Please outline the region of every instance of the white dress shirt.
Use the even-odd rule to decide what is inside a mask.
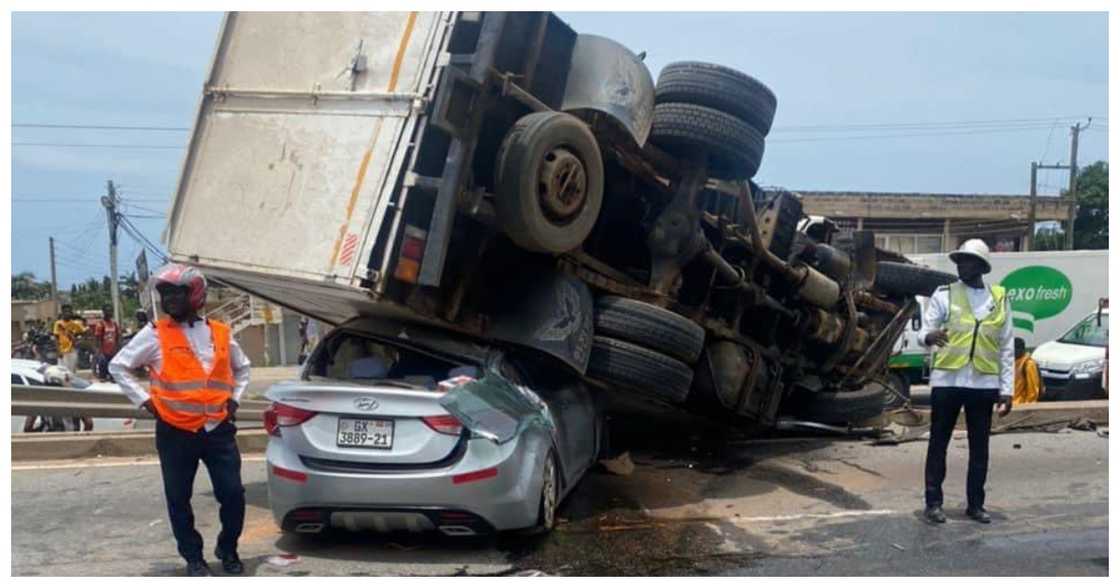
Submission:
[[[930,387],[954,387],[978,389],[998,389],[1001,400],[1009,400],[1012,396],[1014,388],[1014,343],[1012,319],[1009,301],[1005,298],[1005,322],[1000,334],[1000,371],[998,375],[980,373],[974,369],[971,361],[959,370],[931,369],[930,380]],[[928,301],[923,316],[923,324],[918,336],[919,343],[925,347],[926,336],[931,332],[941,329],[948,320],[950,293],[948,287],[938,289]],[[993,295],[988,287],[977,289],[966,286],[965,291],[974,316],[977,320],[984,320],[994,309]]]
[[[155,328],[149,323],[132,338],[130,342],[114,356],[109,365],[109,371],[133,404],[139,407],[151,397],[133,371],[146,366],[157,373],[162,369],[161,347]],[[214,348],[209,323],[205,319],[195,321],[191,324],[183,323],[179,324],[204,371],[210,374],[214,360]],[[249,383],[251,363],[232,336],[229,345],[229,355],[234,382],[233,400],[238,403]],[[207,431],[213,430],[220,422],[208,421],[205,426]]]

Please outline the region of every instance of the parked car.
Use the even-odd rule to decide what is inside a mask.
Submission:
[[[332,527],[380,531],[437,531],[446,535],[472,535],[516,529],[551,530],[558,505],[598,457],[604,434],[601,406],[574,371],[542,355],[515,349],[497,349],[445,331],[370,319],[354,319],[333,330],[313,351],[298,381],[275,384],[265,395],[274,404],[265,412],[265,426],[271,436],[266,452],[269,499],[276,522],[286,532],[318,533]]]
[[[1106,307],[1085,317],[1071,329],[1056,340],[1047,342],[1039,346],[1032,355],[1039,366],[1046,390],[1043,400],[1076,400],[1106,398],[1103,376],[1107,360],[1109,313]]]

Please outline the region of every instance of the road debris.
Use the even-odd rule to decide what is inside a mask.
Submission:
[[[896,543],[892,543],[891,546],[896,549],[900,551],[906,551],[906,549],[901,545]]]
[[[279,567],[287,567],[298,563],[302,560],[299,555],[287,553],[282,553],[277,555],[271,556],[266,560],[266,563]]]
[[[614,458],[601,460],[600,464],[610,473],[621,476],[629,476],[635,471],[635,465],[630,456],[628,451]]]

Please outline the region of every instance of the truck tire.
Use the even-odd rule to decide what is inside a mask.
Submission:
[[[957,280],[957,276],[915,264],[885,261],[877,262],[877,268],[874,287],[888,293],[893,294],[930,296],[940,286],[953,283]]]
[[[537,112],[524,116],[516,122],[504,139],[497,156],[495,210],[502,229],[518,245],[527,250],[545,253],[561,253],[577,248],[587,237],[599,216],[603,195],[604,171],[600,149],[594,136],[585,124],[574,116],[559,112]]]
[[[734,116],[708,107],[682,103],[663,103],[655,106],[652,120],[651,141],[672,154],[687,157],[699,149],[708,153],[709,176],[726,179],[741,179],[753,177],[757,172],[762,160],[765,146],[763,135],[753,127]]]
[[[668,356],[631,343],[597,335],[593,341],[587,373],[589,377],[654,397],[676,403],[682,403],[688,395],[693,375],[692,370],[685,364]]]
[[[639,301],[613,296],[603,296],[597,300],[594,326],[595,333],[632,343],[663,353],[691,365],[696,362],[702,350],[705,336],[703,328],[687,318],[665,309]]]
[[[864,421],[882,414],[893,398],[891,391],[881,384],[872,382],[857,390],[826,391],[804,394],[794,412],[797,417],[810,421],[831,424],[844,424]]]
[[[770,89],[756,79],[737,70],[711,63],[686,61],[667,64],[661,71],[656,86],[656,103],[688,103],[712,108],[732,115],[746,122],[765,136],[770,130],[776,111],[776,97]]]

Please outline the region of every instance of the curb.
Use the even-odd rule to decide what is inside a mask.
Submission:
[[[11,461],[37,461],[99,457],[121,457],[152,456],[156,454],[154,431],[135,433],[94,433],[21,434],[12,436]],[[247,428],[237,431],[237,442],[242,454],[263,452],[270,438],[262,428]]]

